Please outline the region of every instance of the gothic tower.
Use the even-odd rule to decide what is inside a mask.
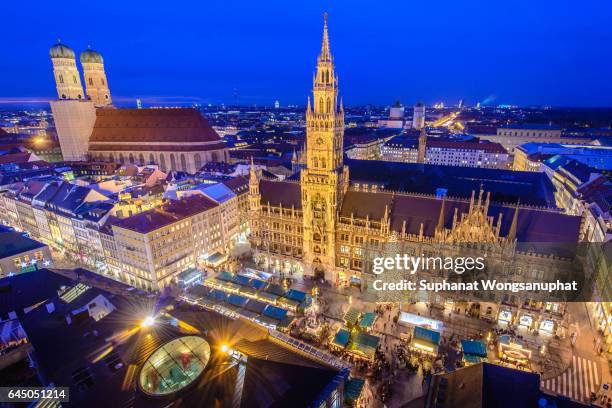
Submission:
[[[326,12],[324,16],[323,38],[321,52],[318,58],[316,72],[313,82],[313,100],[308,99],[306,115],[306,167],[301,173],[301,182],[303,217],[305,272],[320,278],[335,281],[335,227],[338,212],[348,181],[348,169],[343,163],[344,112],[341,101],[338,107],[338,79],[335,73],[329,43]]]
[[[81,83],[80,75],[77,68],[76,63],[74,50],[59,42],[50,48],[50,56],[52,60],[54,77],[55,77],[56,87],[59,99],[78,100],[84,98],[83,89]]]
[[[87,49],[80,54],[80,61],[82,65],[87,95],[93,102],[97,106],[105,106],[110,105],[112,101],[104,68],[104,62],[101,54],[91,49]]]

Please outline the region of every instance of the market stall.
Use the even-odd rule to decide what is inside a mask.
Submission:
[[[412,338],[409,345],[410,348],[420,351],[433,354],[437,354],[438,349],[440,342],[440,334],[439,332],[422,327],[415,327],[413,333]]]
[[[487,350],[486,345],[483,341],[467,340],[461,340],[461,348],[463,352],[463,361],[467,364],[476,364],[487,360]]]

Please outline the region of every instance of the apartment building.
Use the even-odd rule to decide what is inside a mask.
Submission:
[[[203,195],[198,194],[171,201],[162,206],[119,221],[112,225],[113,234],[124,277],[132,285],[148,290],[158,290],[175,283],[178,275],[186,269],[196,267],[199,261],[206,259],[212,252],[223,252],[229,239],[223,226],[225,214],[218,203]]]

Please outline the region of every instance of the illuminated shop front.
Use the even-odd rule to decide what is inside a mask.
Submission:
[[[595,317],[597,324],[598,332],[602,334],[603,342],[608,346],[602,346],[603,349],[608,351],[608,352],[612,351],[612,302],[597,302],[594,307]]]
[[[527,366],[531,357],[532,351],[524,347],[522,343],[506,335],[499,337],[499,350],[498,348],[499,357],[502,361],[520,366]]]
[[[519,325],[527,328],[531,328],[533,324],[533,317],[529,314],[524,314],[520,317],[519,321]]]
[[[540,322],[539,329],[540,331],[552,334],[554,334],[555,328],[555,324],[554,320],[550,319],[545,319]]]
[[[500,323],[504,323],[508,324],[512,322],[512,312],[508,310],[502,310],[499,312],[498,321]]]

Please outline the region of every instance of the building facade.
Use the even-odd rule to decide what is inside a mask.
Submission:
[[[301,170],[299,183],[291,180],[277,181],[266,179],[253,166],[250,173],[249,194],[252,246],[259,266],[281,276],[301,275],[326,280],[336,285],[356,284],[365,290],[372,290],[372,277],[368,254],[373,251],[392,252],[395,244],[401,245],[401,252],[410,254],[437,253],[443,245],[459,253],[469,245],[489,251],[489,256],[505,260],[495,265],[507,276],[520,272],[537,281],[568,261],[550,254],[544,256],[524,250],[524,243],[536,242],[543,237],[552,242],[578,242],[581,218],[565,215],[557,211],[503,204],[493,204],[482,188],[476,199],[474,192],[470,200],[412,194],[370,188],[364,183],[349,183],[350,169],[344,164],[342,154],[343,114],[342,104],[337,105],[338,85],[330,52],[326,21],[323,32],[323,43],[313,87],[313,101],[308,103],[307,112],[306,168]],[[494,306],[507,308],[511,321],[529,322],[529,327],[540,326],[542,315],[553,309],[562,317],[562,304],[550,305],[512,295],[497,301]],[[443,296],[425,292],[426,300],[436,303],[444,303]],[[556,326],[546,319],[545,327]]]

